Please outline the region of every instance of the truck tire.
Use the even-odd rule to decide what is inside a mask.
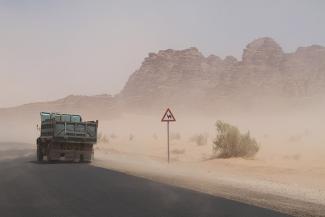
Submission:
[[[47,162],[50,163],[52,162],[51,155],[50,156],[50,151],[48,151],[47,154]]]
[[[41,145],[37,145],[37,161],[41,162],[42,160],[43,162],[43,155]]]
[[[47,153],[47,162],[50,163],[52,162],[51,155],[51,143],[48,144]]]
[[[80,161],[79,162],[83,163],[84,161],[84,155],[82,154],[80,154]]]

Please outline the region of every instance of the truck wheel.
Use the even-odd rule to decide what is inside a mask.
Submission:
[[[80,162],[84,162],[84,155],[82,154],[80,154]]]
[[[52,162],[51,155],[51,143],[49,143],[47,147],[47,162],[50,163]]]
[[[50,153],[48,151],[47,158],[47,162],[50,163],[52,162],[52,160],[50,156]]]
[[[37,145],[37,161],[40,161],[38,162],[43,161],[43,155],[41,147],[41,145]]]

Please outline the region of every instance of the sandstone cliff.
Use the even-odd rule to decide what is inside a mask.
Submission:
[[[45,111],[81,113],[91,118],[115,117],[124,112],[138,112],[146,113],[154,111],[160,111],[166,107],[183,109],[187,111],[212,112],[221,112],[234,110],[247,111],[254,111],[262,109],[274,110],[289,109],[298,109],[302,107],[322,104],[325,99],[325,47],[314,45],[307,47],[301,47],[292,53],[285,53],[280,46],[272,38],[264,37],[253,41],[247,45],[240,61],[230,55],[223,59],[214,55],[205,57],[198,49],[193,47],[183,50],[163,50],[156,53],[150,53],[144,60],[139,69],[132,74],[121,92],[116,96],[105,95],[97,96],[69,96],[60,100],[49,102],[27,104],[13,108],[0,109],[1,117],[9,119],[17,116],[38,116],[40,111]]]
[[[229,107],[250,105],[251,106],[260,106],[257,104],[269,103],[286,104],[286,102],[310,102],[314,97],[316,101],[325,94],[325,47],[315,45],[308,47],[299,48],[293,53],[284,53],[282,49],[273,39],[266,37],[255,40],[247,45],[243,52],[242,61],[230,56],[223,59],[217,56],[211,55],[207,57],[203,56],[197,48],[191,48],[178,51],[169,49],[150,54],[144,61],[139,69],[131,75],[119,97],[126,107],[145,109],[158,106],[195,107],[199,109],[209,107],[213,109],[222,106]]]

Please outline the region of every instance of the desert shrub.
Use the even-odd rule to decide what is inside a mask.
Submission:
[[[179,154],[177,155],[184,154],[185,153],[185,149],[174,149],[170,151],[172,152],[170,153],[175,154]]]
[[[134,135],[132,134],[130,134],[129,137],[129,141],[132,141],[134,139]]]
[[[217,157],[221,158],[242,157],[252,157],[259,151],[259,146],[254,138],[251,137],[249,132],[245,133],[246,134],[241,134],[238,128],[227,123],[221,121],[217,121],[216,125],[217,131],[217,136],[215,140],[213,149],[215,153],[218,153]]]
[[[206,134],[199,134],[197,135],[196,135],[190,138],[190,141],[195,143],[199,146],[202,146],[207,144],[208,140],[208,135]]]
[[[290,160],[296,160],[297,161],[301,159],[301,155],[299,154],[295,154],[291,155],[287,155],[283,156],[283,159]]]
[[[170,138],[172,140],[180,140],[181,138],[181,137],[180,133],[171,133]]]
[[[110,135],[111,140],[112,139],[116,139],[117,137],[117,135],[113,133],[111,134]]]
[[[99,132],[97,136],[97,141],[98,143],[107,144],[109,143],[109,141],[106,135],[100,132]]]

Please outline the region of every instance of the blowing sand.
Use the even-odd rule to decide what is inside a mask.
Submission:
[[[111,169],[169,184],[184,187],[211,194],[280,211],[297,216],[325,216],[325,140],[323,123],[325,119],[319,112],[292,113],[284,115],[268,115],[248,114],[208,117],[193,115],[184,115],[179,111],[174,111],[177,121],[170,124],[170,135],[171,164],[166,163],[167,154],[166,139],[166,124],[160,122],[160,115],[154,116],[126,115],[110,121],[99,120],[99,131],[102,136],[100,143],[95,146],[95,160],[92,165]],[[248,131],[260,143],[260,150],[254,158],[250,159],[235,158],[229,159],[217,159],[213,151],[213,141],[216,135],[216,130],[214,124],[219,119],[236,126],[244,133]],[[9,143],[0,143],[1,158],[7,158],[18,153],[22,156],[27,152],[23,149],[30,149],[36,147],[24,143],[34,144],[39,133],[35,128],[36,123],[11,123],[13,128],[1,127],[3,135],[1,139],[6,141],[25,142],[16,147]]]
[[[178,122],[171,124],[171,164],[166,164],[166,126],[153,118],[128,116],[123,119],[101,123],[101,130],[107,142],[97,145],[95,154],[96,158],[95,165],[116,170],[170,184],[188,188],[239,201],[277,210],[297,216],[325,216],[325,156],[324,139],[321,125],[322,121],[318,118],[302,116],[298,119],[294,116],[252,117],[247,119],[235,117],[225,117],[221,119],[238,126],[243,132],[250,130],[252,136],[260,142],[260,152],[252,159],[235,158],[231,159],[215,159],[212,150],[212,142],[215,136],[214,120],[207,118],[190,119],[185,117],[178,118]],[[199,136],[207,139],[198,140]]]

